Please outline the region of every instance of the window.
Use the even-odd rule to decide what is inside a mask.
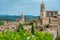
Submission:
[[[53,12],[51,12],[51,17],[53,17]]]

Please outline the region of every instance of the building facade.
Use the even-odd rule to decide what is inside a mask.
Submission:
[[[54,29],[54,30],[58,31],[59,35],[60,34],[59,30],[60,26],[59,25],[60,19],[60,15],[58,14],[58,10],[46,10],[45,8],[45,4],[43,2],[41,5],[40,15],[40,19],[42,19],[42,25],[44,26],[48,24],[49,24],[49,27]],[[59,28],[58,29],[58,27],[59,27]]]

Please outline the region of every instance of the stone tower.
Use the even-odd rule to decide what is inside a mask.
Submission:
[[[45,5],[42,1],[40,13],[40,17],[42,20],[42,25],[45,25],[49,23],[49,20],[46,16]]]
[[[21,17],[21,21],[24,22],[24,12],[22,12]]]
[[[40,18],[42,18],[46,17],[45,9],[45,5],[42,1],[40,13]]]

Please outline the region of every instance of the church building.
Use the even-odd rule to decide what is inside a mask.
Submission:
[[[58,31],[59,31],[60,25],[59,27],[60,21],[60,15],[58,14],[58,10],[47,10],[45,9],[45,5],[46,4],[42,3],[40,9],[41,7],[40,14],[40,18],[42,22],[42,26],[44,26],[48,24],[49,24],[49,27],[54,29]],[[60,34],[60,33],[59,32],[59,34]]]

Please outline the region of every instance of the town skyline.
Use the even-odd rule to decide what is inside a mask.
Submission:
[[[60,5],[59,7],[60,3],[59,4],[60,0],[28,0],[30,1],[26,0],[0,0],[0,36],[1,34],[0,39],[3,40],[55,40],[60,38],[60,14],[59,16],[60,11],[59,13],[60,7],[59,9]],[[15,15],[17,16],[12,16]]]
[[[26,0],[0,0],[0,16],[1,14],[4,15],[21,15],[22,10],[24,13],[24,15],[28,15],[39,16],[40,14],[40,5],[42,2],[42,0],[28,0],[30,1]],[[46,6],[46,10],[58,10],[58,11],[60,15],[60,5],[59,7],[60,3],[59,4],[60,0],[43,0],[43,2],[44,2]]]

